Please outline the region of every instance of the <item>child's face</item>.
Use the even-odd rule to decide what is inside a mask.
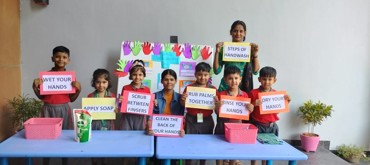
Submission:
[[[95,86],[95,89],[100,93],[102,93],[106,91],[108,87],[109,83],[105,78],[105,77],[106,76],[102,75],[94,82]]]
[[[173,90],[175,86],[176,82],[176,80],[172,75],[168,74],[161,80],[162,85],[163,83],[164,89],[169,90]]]
[[[241,77],[239,73],[234,73],[236,74],[230,74],[225,77],[224,80],[228,86],[230,90],[231,89],[238,89],[239,87],[239,85],[241,81]]]
[[[133,72],[134,73],[130,75],[133,83],[135,84],[133,85],[141,85],[142,83],[143,78],[144,80],[144,75],[142,71],[141,70],[137,70],[139,71]]]
[[[209,72],[201,71],[197,71],[199,72],[195,72],[195,74],[196,82],[200,85],[205,85],[207,84],[210,77],[210,73]]]
[[[59,52],[55,53],[52,57],[52,62],[54,62],[55,66],[55,67],[60,68],[65,68],[65,67],[69,62],[70,60],[68,54],[67,54],[63,52]]]
[[[258,79],[261,84],[262,88],[265,90],[270,90],[272,89],[272,85],[276,82],[276,78],[274,77],[259,77]]]
[[[231,33],[233,43],[234,42],[243,42],[244,37],[246,36],[246,32],[242,25],[238,25],[240,24],[236,25],[234,29],[233,29]]]

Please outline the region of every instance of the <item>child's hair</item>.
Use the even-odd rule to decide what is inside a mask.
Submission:
[[[110,89],[112,85],[111,84],[110,74],[108,70],[104,69],[96,69],[93,74],[93,78],[91,82],[91,86],[95,88],[95,81],[97,81],[100,76],[104,76],[104,79],[108,81],[108,85],[107,89]]]
[[[235,65],[231,65],[231,66],[226,67],[224,73],[224,77],[226,77],[231,74],[239,74],[240,75],[241,74],[241,70],[237,67]]]
[[[68,57],[70,56],[70,52],[69,49],[64,46],[58,46],[54,48],[53,51],[53,55],[54,55],[59,52],[65,53],[69,56]]]
[[[197,64],[195,68],[195,72],[202,72],[200,71],[206,72],[210,72],[211,68],[211,67],[208,63],[202,62],[201,62]]]
[[[131,75],[136,72],[139,71],[141,71],[143,74],[145,78],[146,76],[145,64],[144,61],[140,60],[141,59],[137,59],[135,60],[134,60],[132,65],[129,71],[130,74],[129,79],[129,80],[133,80],[132,79]],[[139,63],[137,64],[134,63]]]
[[[259,73],[260,77],[273,77],[275,78],[277,74],[276,68],[275,70],[273,67],[267,66],[265,67],[263,67],[260,71]]]
[[[238,20],[234,22],[233,22],[232,26],[231,24],[230,35],[234,29],[237,25],[241,25],[244,29],[244,31],[247,31],[246,26],[246,25],[243,21],[239,20]],[[245,37],[244,36],[243,41],[245,41]]]
[[[177,75],[175,71],[171,69],[167,69],[163,71],[161,75],[161,79],[164,79],[166,75],[170,75],[174,77],[176,81],[177,79]]]

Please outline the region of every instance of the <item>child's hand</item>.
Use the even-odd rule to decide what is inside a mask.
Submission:
[[[80,91],[81,90],[81,86],[79,82],[78,81],[74,81],[71,83],[72,87],[75,87],[76,89],[76,91]]]
[[[153,103],[154,101],[154,106],[157,107],[158,106],[158,102],[157,99],[154,99]]]
[[[185,133],[186,132],[182,129],[181,131],[180,129],[180,136],[183,137],[184,137]]]
[[[246,107],[250,114],[251,113],[252,113],[254,109],[254,105],[252,104],[246,104]]]
[[[259,56],[257,54],[259,50],[259,46],[257,44],[253,43],[251,43],[251,53],[252,57],[254,57]]]
[[[221,100],[220,102],[217,96],[214,96],[214,101],[216,114],[219,114],[219,110],[221,106]]]
[[[119,109],[116,107],[114,110],[115,113],[119,113]]]
[[[33,88],[35,91],[39,91],[40,90],[40,86],[43,82],[42,79],[38,78],[37,78],[35,79],[34,80],[33,84]]]
[[[148,135],[153,136],[153,130],[151,128],[147,128],[149,129],[146,129],[145,133]]]
[[[223,47],[223,42],[220,42],[216,44],[216,50],[215,54],[218,54],[221,50],[222,45]]]
[[[288,103],[290,103],[291,99],[289,95],[286,95],[285,94],[284,99],[288,101]]]
[[[123,98],[122,94],[121,96],[120,94],[118,101],[120,104],[122,102]]]
[[[261,101],[258,99],[256,99],[254,103],[254,106],[260,106],[261,105]]]
[[[186,99],[188,95],[189,94],[186,93],[182,94],[180,99],[183,101],[186,101]]]

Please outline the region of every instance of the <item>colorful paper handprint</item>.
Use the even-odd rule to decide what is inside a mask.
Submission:
[[[142,46],[141,48],[141,44],[140,41],[135,41],[133,47],[131,47],[132,52],[134,56],[136,56],[140,53]]]
[[[172,51],[176,53],[176,56],[180,56],[183,50],[181,49],[181,45],[177,44],[175,44],[172,49]]]
[[[200,54],[200,46],[199,45],[197,46],[193,46],[191,51],[192,53],[192,58],[193,60],[197,60],[199,58]]]
[[[210,56],[212,53],[211,51],[210,53],[210,49],[209,51],[210,47],[204,46],[201,51],[201,55],[203,59],[203,60],[207,60]]]
[[[124,54],[125,55],[129,55],[131,53],[131,49],[130,46],[131,42],[129,41],[125,41],[123,45],[122,46]]]
[[[160,53],[162,50],[162,48],[161,43],[156,42],[155,44],[154,42],[153,53],[155,55],[160,55]]]
[[[145,55],[149,55],[152,51],[151,43],[147,42],[144,42],[143,46],[142,44],[143,52]]]
[[[188,59],[192,58],[191,45],[192,44],[186,43],[185,42],[184,47],[185,47],[183,51],[184,57]]]

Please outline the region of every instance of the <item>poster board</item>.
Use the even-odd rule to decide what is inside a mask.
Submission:
[[[145,66],[147,71],[145,79],[150,81],[146,81],[146,84],[150,83],[150,90],[152,94],[163,89],[160,79],[161,79],[161,73],[166,69],[173,69],[177,74],[177,82],[174,88],[176,92],[183,93],[180,90],[179,83],[182,79],[185,82],[194,81],[195,77],[191,75],[192,69],[189,68],[192,63],[207,62],[212,68],[213,62],[213,48],[208,45],[199,45],[187,43],[180,44],[152,42],[130,41],[122,41],[120,48],[121,51],[120,58],[117,62],[117,68],[114,73],[118,78],[117,96],[121,95],[122,87],[132,82],[129,79],[129,69],[135,59],[140,59],[150,66]],[[182,63],[187,65],[181,66]]]

